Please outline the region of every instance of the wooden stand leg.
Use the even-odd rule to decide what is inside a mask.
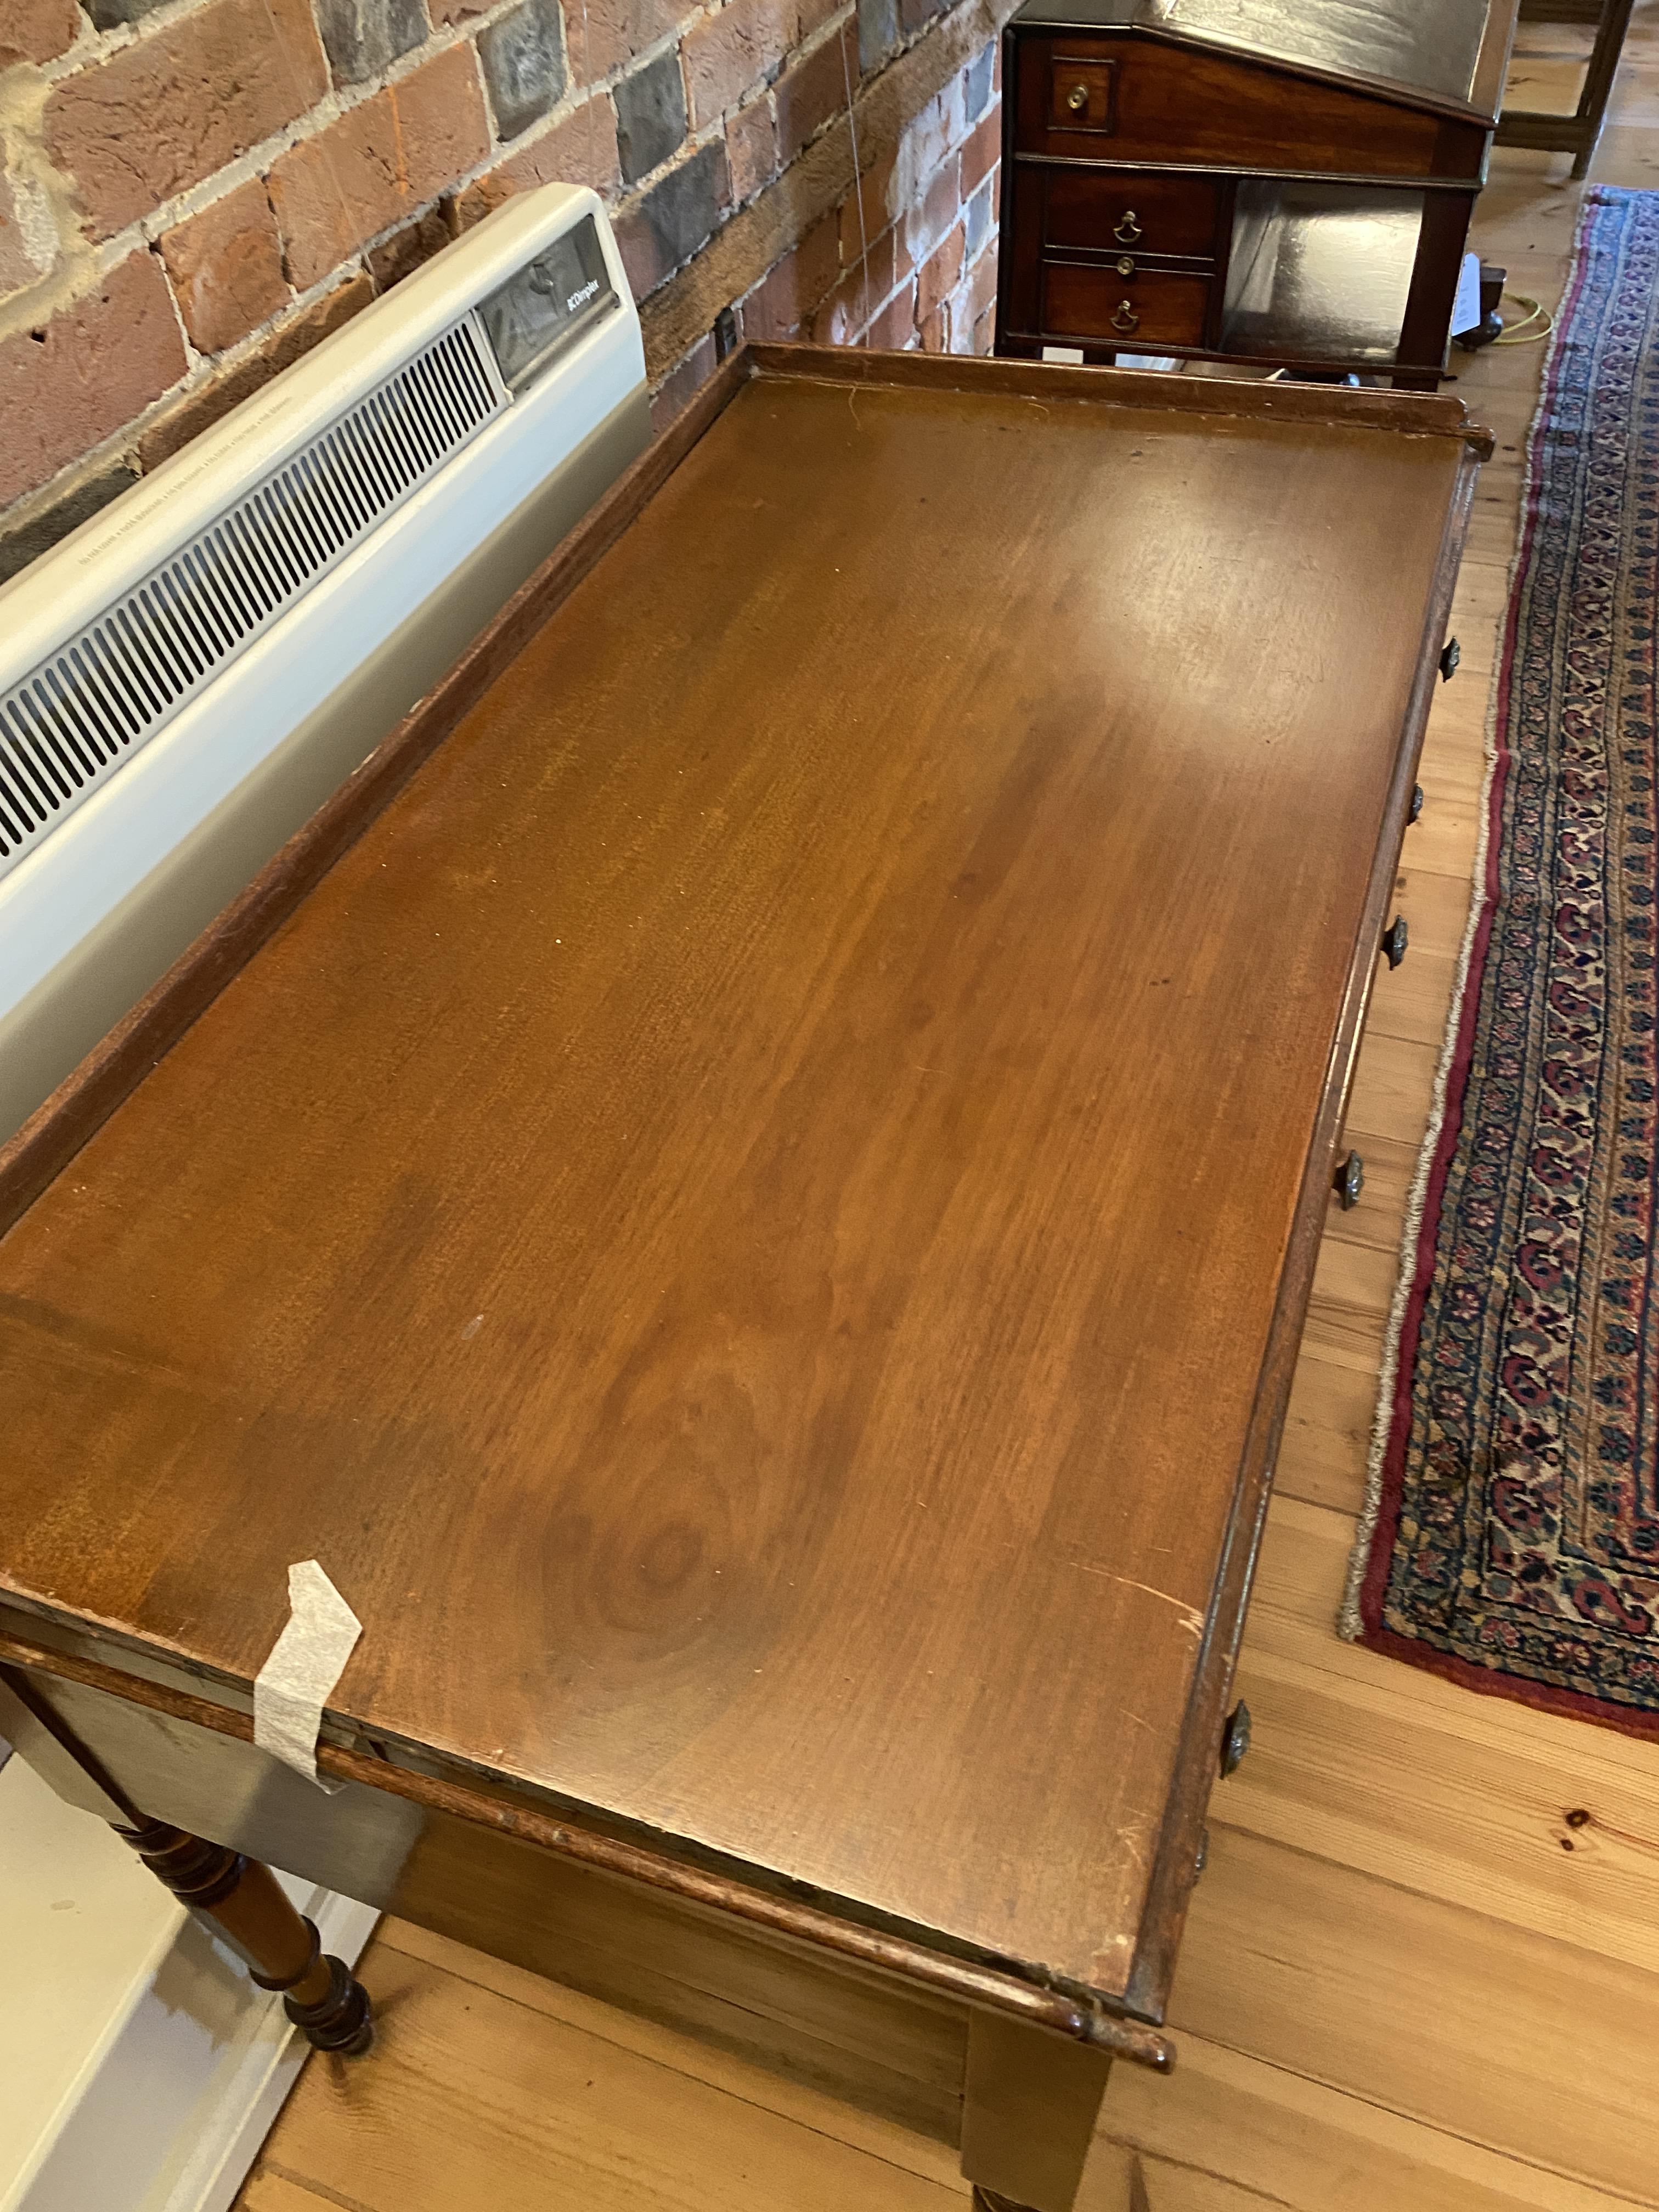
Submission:
[[[352,2056],[368,2051],[374,2035],[368,1994],[340,1959],[323,1954],[315,1923],[300,1915],[268,1868],[260,1863],[163,1823],[145,1821],[131,1827],[111,1823],[159,1880],[195,1914],[207,1921],[242,1958],[256,1986],[283,1992],[285,2014],[315,2048]]]
[[[1000,2016],[975,2012],[970,2019],[962,2141],[962,2172],[973,2185],[975,2212],[1146,2212],[1147,2200],[1139,2160],[1131,2149],[1096,2139],[1097,2124],[1111,2062],[1105,2053]]]

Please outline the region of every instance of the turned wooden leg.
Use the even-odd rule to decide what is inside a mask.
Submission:
[[[1147,2198],[1139,2162],[1132,2149],[1097,2138],[1097,2125],[1111,2063],[1106,2053],[1001,2015],[975,2012],[970,2018],[963,2108],[961,2169],[974,2186],[975,2212],[1147,2212]]]
[[[161,1881],[191,1911],[226,1939],[243,1960],[256,1986],[283,1992],[285,2014],[315,2048],[351,2056],[368,2051],[374,2035],[368,1994],[341,1960],[322,1954],[318,1928],[298,1912],[269,1869],[258,1862],[166,1824],[142,1820],[131,1826],[111,1824]]]

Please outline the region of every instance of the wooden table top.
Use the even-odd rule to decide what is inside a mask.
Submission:
[[[1133,1971],[1155,1914],[1180,1917],[1259,1510],[1324,1212],[1328,1121],[1357,1020],[1410,774],[1400,747],[1432,666],[1473,464],[1458,404],[1061,370],[771,349],[745,356],[604,509],[533,609],[540,630],[0,1241],[0,1594],[245,1689],[285,1620],[288,1564],[317,1558],[365,1624],[331,1711],[368,1729],[967,1950],[1151,2008],[1166,1976]]]

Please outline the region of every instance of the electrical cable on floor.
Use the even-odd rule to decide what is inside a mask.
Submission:
[[[1534,297],[1517,293],[1504,295],[1528,311],[1518,322],[1505,326],[1504,334],[1492,341],[1495,346],[1529,344],[1541,342],[1550,335],[1554,326],[1554,317]],[[1537,330],[1528,328],[1535,322],[1541,322]]]

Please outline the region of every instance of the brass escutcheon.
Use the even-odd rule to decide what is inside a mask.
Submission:
[[[1073,113],[1080,113],[1087,107],[1089,97],[1088,89],[1085,84],[1079,83],[1073,86],[1066,94],[1066,106]]]

